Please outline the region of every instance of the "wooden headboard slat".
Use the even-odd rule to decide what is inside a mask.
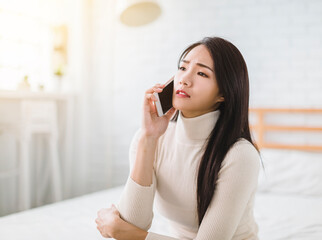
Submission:
[[[312,135],[312,132],[322,133],[322,121],[320,126],[299,126],[280,124],[265,124],[265,116],[274,114],[274,117],[278,117],[278,115],[288,114],[292,114],[303,115],[303,117],[314,114],[318,114],[322,115],[322,109],[290,109],[258,108],[251,108],[249,113],[255,115],[257,120],[255,124],[251,124],[250,127],[253,133],[257,135],[256,143],[259,148],[264,148],[287,149],[299,150],[310,151],[322,151],[322,142],[316,145],[302,144],[293,144],[273,142],[267,142],[265,139],[266,134],[270,132],[274,132],[275,133],[279,131],[285,133],[286,131],[293,132],[298,132],[305,133],[310,132]]]
[[[252,128],[256,130],[256,129],[261,128],[268,131],[268,130],[275,131],[322,131],[322,127],[314,127],[296,126],[287,126],[271,125],[259,126],[255,125],[251,125],[251,129]]]
[[[273,144],[265,143],[265,144],[261,146],[261,148],[265,148],[282,149],[290,149],[294,150],[311,151],[322,151],[321,146],[305,145],[300,145],[282,144]]]
[[[285,113],[322,113],[322,109],[295,109],[277,108],[250,108],[249,111],[252,112],[265,112]]]

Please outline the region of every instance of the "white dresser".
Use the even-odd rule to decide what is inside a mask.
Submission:
[[[43,205],[47,203],[54,202],[67,198],[71,188],[72,172],[71,160],[73,156],[73,148],[72,144],[74,105],[75,95],[71,93],[27,92],[10,91],[0,91],[0,215]]]

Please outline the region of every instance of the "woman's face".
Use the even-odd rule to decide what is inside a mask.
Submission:
[[[224,101],[224,98],[219,93],[219,89],[217,83],[213,66],[214,64],[211,56],[207,48],[203,45],[198,45],[190,51],[180,63],[179,69],[174,78],[173,106],[182,112],[183,116],[189,118],[199,116],[214,110],[218,107],[218,103]]]

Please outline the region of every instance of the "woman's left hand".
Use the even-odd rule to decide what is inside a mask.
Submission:
[[[95,221],[97,224],[97,228],[100,232],[103,237],[108,238],[114,238],[117,233],[118,229],[121,225],[123,220],[121,219],[119,211],[117,209],[113,203],[110,208],[102,209],[98,212],[98,216],[96,220]]]
[[[97,219],[95,220],[97,224],[97,228],[100,232],[103,237],[108,238],[112,238],[120,240],[136,239],[141,240],[145,240],[148,232],[133,225],[123,220],[120,216],[120,214],[114,204],[109,208],[105,209],[101,209],[98,213]]]

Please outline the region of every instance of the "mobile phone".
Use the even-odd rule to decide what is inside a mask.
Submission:
[[[173,106],[172,103],[173,91],[174,81],[174,77],[172,77],[165,85],[162,92],[159,93],[155,92],[152,94],[157,98],[157,102],[156,100],[155,104],[157,111],[158,116],[160,117],[167,113]]]

